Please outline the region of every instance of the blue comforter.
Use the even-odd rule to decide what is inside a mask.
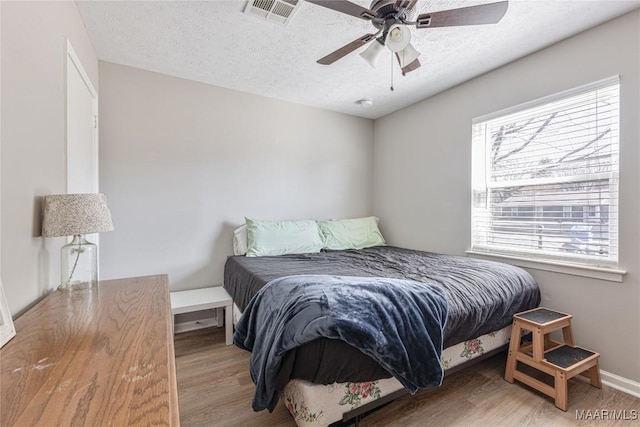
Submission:
[[[447,316],[447,303],[442,289],[436,285],[401,279],[318,275],[299,275],[275,279],[263,287],[250,302],[236,327],[234,342],[237,346],[252,352],[250,370],[256,389],[252,404],[254,411],[266,409],[273,411],[281,394],[275,385],[278,372],[287,351],[318,338],[340,339],[355,347],[375,360],[411,392],[441,384],[443,372],[440,362],[443,340],[443,331]]]

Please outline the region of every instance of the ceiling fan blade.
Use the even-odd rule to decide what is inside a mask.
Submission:
[[[402,74],[405,75],[410,72],[415,70],[419,68],[421,65],[420,61],[418,59],[414,60],[414,61],[402,68]]]
[[[491,24],[499,22],[505,14],[508,6],[508,1],[507,1],[474,6],[422,14],[418,15],[416,26],[418,28],[426,28],[456,26],[473,25]]]
[[[409,10],[412,10],[417,2],[417,0],[396,0],[396,7]]]
[[[340,48],[326,56],[318,60],[317,63],[324,65],[329,65],[340,59],[350,53],[354,51],[375,39],[375,35],[371,34],[367,34],[352,42]]]
[[[306,0],[308,2],[334,10],[340,12],[366,20],[370,20],[377,16],[374,12],[368,9],[346,0]]]
[[[415,70],[419,68],[421,65],[420,61],[416,58],[415,60],[408,64],[403,67],[402,66],[402,61],[400,57],[399,53],[395,53],[396,58],[401,68],[402,74],[403,76],[410,72]]]

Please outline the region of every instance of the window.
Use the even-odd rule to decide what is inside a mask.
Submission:
[[[500,254],[555,261],[561,260],[593,266],[616,266],[618,259],[618,168],[619,132],[619,80],[618,76],[473,120],[472,161],[472,251]]]

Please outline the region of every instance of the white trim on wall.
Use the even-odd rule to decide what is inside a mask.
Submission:
[[[611,268],[594,267],[568,263],[564,262],[555,262],[551,260],[538,260],[525,258],[512,255],[489,253],[479,251],[467,250],[466,253],[471,256],[483,259],[497,259],[515,265],[522,267],[571,275],[591,278],[621,283],[624,277],[627,273],[626,270]]]
[[[93,138],[96,149],[94,152],[93,165],[93,179],[95,184],[93,191],[99,192],[99,167],[98,148],[99,138],[98,107],[98,93],[93,84],[88,74],[82,64],[69,39],[67,39],[66,48],[65,75],[65,147],[66,164],[65,167],[67,192],[70,186],[68,168],[69,159],[68,144],[68,113],[67,109],[68,95],[68,73],[70,64],[75,67],[93,98],[93,114],[96,120],[93,132]]]
[[[614,374],[606,371],[601,370],[601,375],[602,383],[610,387],[621,391],[636,397],[640,398],[640,383]]]

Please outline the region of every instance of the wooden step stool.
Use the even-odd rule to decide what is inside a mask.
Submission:
[[[517,380],[555,399],[555,406],[565,411],[567,410],[568,396],[567,380],[579,374],[587,376],[590,380],[591,385],[598,388],[602,387],[598,362],[600,354],[575,346],[571,324],[571,315],[543,308],[537,308],[514,315],[510,344],[505,373],[505,380],[511,383]],[[554,377],[554,386],[552,387],[518,370],[518,361]],[[522,329],[532,332],[532,343],[525,345],[521,345]],[[562,329],[563,343],[551,339],[549,333]]]

